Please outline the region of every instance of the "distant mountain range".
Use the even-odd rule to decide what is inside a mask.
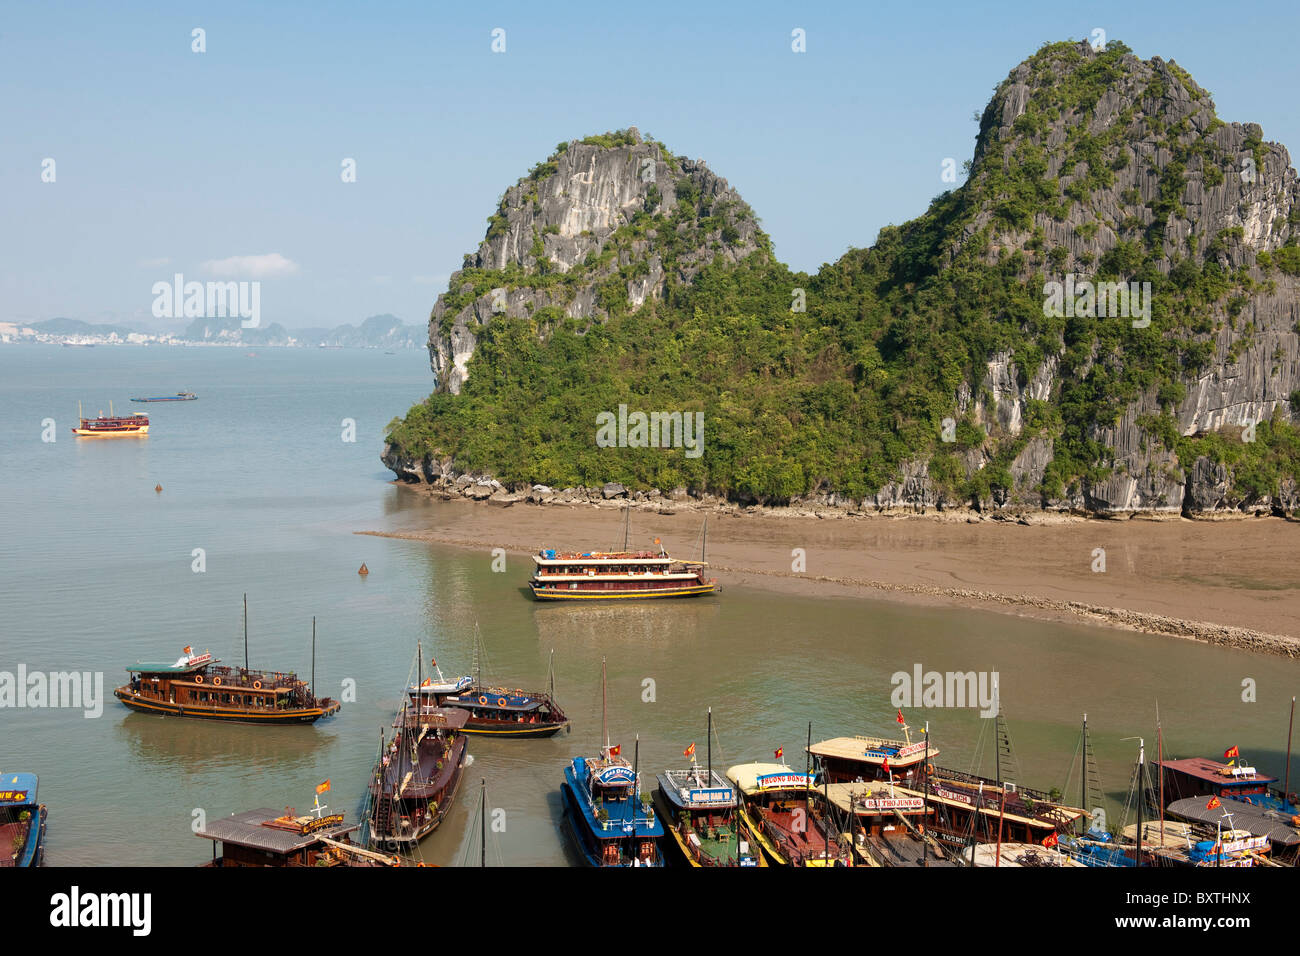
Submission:
[[[359,326],[345,324],[332,328],[316,327],[290,330],[277,323],[244,329],[239,318],[197,318],[180,333],[159,333],[117,325],[89,323],[81,320],[62,317],[29,324],[14,323],[12,335],[7,335],[6,340],[30,338],[47,341],[67,340],[106,343],[120,342],[201,343],[240,345],[298,347],[379,348],[427,348],[427,329],[422,325],[406,325],[389,313],[366,318]],[[22,329],[31,330],[36,336],[23,335]]]

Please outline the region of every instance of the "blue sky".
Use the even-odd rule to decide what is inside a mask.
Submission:
[[[0,321],[30,322],[57,316],[151,326],[154,281],[262,276],[262,322],[330,326],[387,311],[421,324],[464,253],[477,247],[501,192],[563,140],[636,124],[680,154],[703,158],[753,205],[783,262],[812,271],[851,247],[871,245],[880,227],[916,216],[943,188],[941,162],[970,158],[976,130],[972,117],[1011,69],[1046,41],[1085,38],[1097,27],[1142,55],[1177,60],[1212,95],[1223,120],[1261,123],[1266,138],[1300,149],[1298,7],[1281,3],[1042,4],[694,3],[615,4],[277,3],[179,4],[34,3],[8,6],[0,34]],[[791,30],[806,30],[807,53],[791,52]],[[339,178],[344,158],[356,160],[357,182]],[[506,52],[493,54],[491,30],[505,29]],[[195,27],[206,32],[206,53],[190,50]],[[40,181],[46,158],[55,160],[55,183]]]

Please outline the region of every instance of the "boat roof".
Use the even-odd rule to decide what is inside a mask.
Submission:
[[[1211,782],[1218,786],[1253,785],[1276,783],[1278,778],[1258,773],[1253,767],[1231,766],[1225,763],[1207,758],[1194,757],[1180,760],[1167,760],[1160,763],[1160,767],[1201,780]]]
[[[471,717],[469,712],[460,708],[421,707],[418,716],[421,726],[430,727],[442,727],[454,730],[462,729]],[[400,710],[394,722],[394,726],[398,726],[403,716]],[[417,716],[413,710],[407,710],[407,717],[414,720]]]
[[[183,664],[176,662],[169,663],[161,662],[146,662],[138,661],[125,669],[129,672],[169,674],[185,674],[200,670],[214,664],[220,663],[219,659],[210,658],[199,662]]]
[[[37,799],[38,779],[35,774],[27,772],[0,773],[0,806],[6,806],[35,804]]]
[[[694,766],[689,768],[666,771],[658,775],[659,789],[673,805],[680,808],[733,808],[737,802],[735,790],[717,770],[710,772],[705,768]]]
[[[596,551],[574,552],[567,552],[544,548],[533,557],[537,563],[555,563],[580,562],[585,564],[598,563],[668,563],[672,560],[666,552],[600,552]]]
[[[423,683],[417,687],[414,683],[408,687],[408,693],[414,694],[418,692],[422,694],[450,694],[465,690],[473,686],[473,679],[469,676],[464,676],[450,680],[434,681],[427,677]]]
[[[891,787],[885,782],[866,783],[836,783],[826,785],[825,791],[831,803],[843,812],[853,812],[859,815],[874,815],[899,811],[915,812],[924,810],[925,803],[922,793],[896,786]]]
[[[877,764],[886,758],[902,761],[913,762],[925,759],[926,744],[924,739],[912,742],[867,736],[856,735],[832,738],[812,744],[807,750],[814,755]],[[937,748],[929,746],[929,756],[937,756],[939,752]]]
[[[278,854],[287,854],[317,843],[321,837],[337,838],[359,828],[359,824],[348,825],[341,814],[317,818],[309,814],[303,815],[266,808],[260,808],[217,819],[196,831],[196,835],[206,839],[248,847]]]
[[[727,769],[726,777],[746,794],[776,789],[806,789],[812,780],[811,776],[782,764],[761,762],[733,766]]]
[[[1220,824],[1239,830],[1246,830],[1255,835],[1267,836],[1272,842],[1288,846],[1300,844],[1300,834],[1290,822],[1290,818],[1237,800],[1221,801],[1219,806],[1212,809],[1208,808],[1205,794],[1173,801],[1167,808],[1167,812],[1187,820],[1204,824],[1212,827]]]

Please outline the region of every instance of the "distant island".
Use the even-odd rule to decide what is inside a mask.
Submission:
[[[181,334],[150,332],[118,325],[94,324],[72,318],[58,318],[27,324],[0,322],[0,344],[37,343],[79,345],[117,345],[122,344],[191,346],[195,345],[228,346],[414,349],[427,347],[427,329],[421,325],[406,325],[390,313],[368,317],[357,326],[345,324],[332,328],[318,327],[289,330],[277,323],[253,328],[243,328],[238,318],[196,318]]]

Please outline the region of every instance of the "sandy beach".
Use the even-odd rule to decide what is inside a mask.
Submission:
[[[709,515],[706,559],[723,587],[741,585],[825,595],[863,596],[911,602],[973,607],[1020,615],[1087,622],[1236,646],[1267,653],[1300,656],[1300,524],[1273,517],[1207,520],[1138,517],[1121,519],[1063,518],[1025,525],[1012,520],[946,520],[923,516],[786,517],[761,512]],[[358,531],[486,551],[499,547],[513,554],[529,554],[541,547],[606,549],[623,545],[622,502],[577,505],[481,502],[431,499],[422,526],[398,532]],[[703,513],[683,507],[667,515],[655,507],[632,507],[630,546],[650,547],[657,536],[675,558],[699,558]]]

